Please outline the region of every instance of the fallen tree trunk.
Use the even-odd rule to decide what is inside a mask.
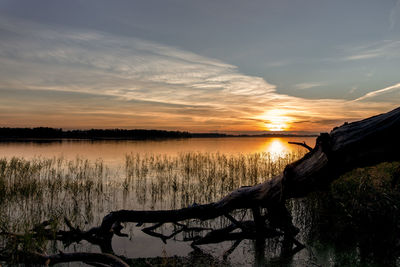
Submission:
[[[283,236],[288,243],[289,253],[300,250],[302,245],[293,238],[299,231],[292,225],[291,216],[285,206],[286,199],[303,197],[312,192],[327,188],[331,182],[347,171],[356,168],[375,164],[386,161],[400,160],[400,141],[398,137],[400,133],[400,107],[392,111],[357,122],[347,123],[334,129],[329,133],[323,133],[317,138],[315,147],[302,158],[286,166],[282,173],[260,184],[252,186],[239,188],[217,202],[199,205],[195,204],[189,207],[175,210],[150,210],[146,211],[128,210],[122,210],[111,212],[103,218],[101,225],[84,231],[74,227],[66,220],[69,231],[58,231],[55,235],[48,230],[48,237],[71,242],[78,242],[83,239],[100,246],[103,252],[112,252],[111,239],[113,235],[126,236],[120,232],[122,228],[121,222],[136,222],[139,226],[145,223],[156,223],[142,230],[146,233],[161,238],[164,242],[178,233],[185,231],[211,231],[202,237],[198,236],[191,240],[193,245],[205,244],[235,239],[238,241],[229,252],[235,248],[240,240],[247,238],[253,239],[266,238],[270,236]],[[190,219],[206,220],[215,218],[223,215],[230,220],[232,224],[224,228],[216,229],[189,227],[178,222]],[[228,214],[236,209],[249,209],[253,211],[254,223],[238,221]],[[152,232],[165,223],[172,223],[181,228],[168,236]],[[267,212],[264,216],[259,209],[264,207]],[[242,233],[232,232],[236,229],[241,229]],[[291,250],[293,244],[297,245],[297,249]],[[306,147],[305,143],[295,143]],[[42,229],[47,226],[43,224]]]
[[[236,209],[260,207],[267,208],[268,212],[280,217],[285,216],[284,203],[285,199],[303,197],[311,192],[326,188],[331,182],[345,172],[355,168],[379,163],[385,161],[400,160],[399,150],[400,146],[400,107],[390,112],[352,123],[347,123],[334,129],[329,133],[322,133],[317,139],[315,147],[301,159],[286,166],[283,173],[263,183],[250,187],[243,187],[234,191],[219,201],[212,203],[200,205],[196,205],[186,208],[175,210],[147,211],[123,210],[115,211],[105,216],[100,227],[96,229],[96,234],[105,234],[110,233],[114,224],[118,222],[160,223],[181,221],[188,219],[198,219],[202,220],[211,219],[228,213]]]

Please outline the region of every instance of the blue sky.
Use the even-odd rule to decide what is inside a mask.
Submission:
[[[269,130],[308,131],[326,131],[336,125],[386,111],[400,104],[400,1],[307,1],[110,1],[33,1],[1,0],[0,8],[0,126],[45,126],[69,128],[152,128],[172,130],[239,132],[248,132]],[[272,127],[280,124],[286,127]]]

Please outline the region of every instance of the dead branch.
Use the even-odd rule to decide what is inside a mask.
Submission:
[[[230,240],[257,239],[283,235],[285,238],[284,242],[290,254],[293,250],[293,243],[299,250],[303,245],[293,238],[299,231],[293,226],[291,217],[285,206],[286,199],[303,197],[312,192],[326,188],[334,180],[344,173],[355,168],[376,164],[380,162],[398,160],[400,159],[398,151],[400,147],[400,107],[390,112],[359,121],[343,125],[334,129],[329,133],[321,133],[317,139],[315,147],[301,159],[287,165],[282,173],[262,183],[249,187],[243,187],[238,189],[216,202],[199,205],[193,205],[189,207],[175,210],[149,210],[145,211],[131,210],[124,210],[114,211],[105,216],[100,226],[84,231],[74,227],[66,221],[70,231],[57,231],[57,238],[63,239],[80,240],[85,239],[92,243],[101,244],[106,248],[111,249],[111,239],[114,233],[119,235],[122,228],[120,222],[135,222],[139,226],[145,223],[155,223],[145,231],[166,241],[170,236],[162,236],[152,230],[166,223],[176,223],[191,219],[206,220],[225,215],[233,223],[221,229],[212,230],[203,237],[199,236],[191,239],[193,245],[206,244]],[[236,209],[253,209],[254,221],[238,221],[228,214]],[[260,215],[259,208],[264,208],[268,211],[265,216]],[[265,220],[269,221],[269,227],[266,226]],[[233,231],[239,228],[241,232]]]
[[[298,145],[303,147],[310,151],[312,151],[312,148],[305,143],[306,142],[300,143],[302,142],[287,142],[290,144]]]
[[[342,174],[354,168],[375,164],[384,161],[400,160],[398,150],[400,143],[399,135],[400,129],[400,107],[390,112],[352,123],[346,124],[333,130],[329,133],[322,133],[317,139],[315,147],[301,159],[286,166],[283,173],[263,183],[250,187],[239,188],[217,202],[189,207],[176,210],[143,211],[131,210],[121,210],[112,212],[104,217],[101,225],[97,229],[100,235],[110,233],[112,226],[116,221],[123,222],[156,223],[176,222],[191,219],[207,220],[221,216],[237,209],[263,207],[268,209],[269,216],[273,216],[274,207],[281,205],[286,199],[306,196],[310,192],[323,189]]]

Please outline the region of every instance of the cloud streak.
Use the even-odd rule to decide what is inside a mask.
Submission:
[[[400,41],[396,40],[384,40],[386,41],[371,44],[352,48],[347,50],[346,53],[350,54],[350,55],[343,57],[342,60],[347,61],[365,60],[384,57],[391,58],[396,58],[400,56]]]
[[[104,127],[177,129],[193,131],[256,131],[265,130],[266,115],[278,110],[280,114],[291,121],[291,131],[325,131],[334,126],[339,121],[347,121],[372,115],[394,107],[395,103],[372,102],[374,97],[399,87],[381,89],[361,97],[354,102],[338,99],[320,99],[314,100],[279,94],[275,85],[269,83],[262,78],[243,74],[239,72],[237,67],[220,61],[176,48],[141,39],[118,36],[100,32],[65,29],[54,30],[46,26],[2,18],[0,22],[1,41],[0,46],[0,126],[46,126],[76,128]],[[319,83],[305,83],[296,85],[300,90],[323,85]],[[360,101],[369,98],[369,104]]]
[[[301,90],[308,89],[315,87],[319,87],[324,85],[323,83],[311,82],[309,83],[300,83],[295,85],[296,88]]]
[[[364,100],[376,98],[376,97],[386,93],[392,92],[398,89],[400,89],[400,83],[393,85],[385,88],[370,92],[354,100],[355,101],[362,101]]]
[[[397,0],[395,4],[395,5],[390,12],[389,21],[390,24],[389,27],[390,30],[393,30],[396,24],[398,15],[400,12],[400,1],[398,0]]]

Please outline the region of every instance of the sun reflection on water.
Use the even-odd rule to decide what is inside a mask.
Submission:
[[[264,146],[263,151],[269,154],[273,161],[277,160],[279,157],[283,157],[285,156],[292,151],[292,148],[287,144],[286,140],[282,140],[281,138],[269,138],[264,144]]]
[[[7,181],[0,196],[0,224],[13,227],[12,232],[21,231],[50,218],[71,218],[71,223],[84,227],[92,227],[100,224],[103,217],[110,211],[124,209],[142,210],[155,209],[165,210],[187,207],[196,203],[207,203],[217,201],[236,188],[258,184],[281,173],[286,165],[302,156],[286,142],[300,140],[284,138],[237,138],[215,139],[196,139],[189,152],[171,151],[178,144],[186,144],[186,150],[190,144],[176,141],[155,142],[67,143],[67,156],[49,158],[32,156],[32,160],[21,157],[0,158],[0,165],[3,169],[3,173],[12,174],[4,177]],[[113,245],[116,253],[128,258],[165,256],[159,252],[164,248],[151,237],[145,237],[139,227],[126,229],[136,241],[116,239]],[[171,242],[165,248],[169,255],[185,256],[190,254],[191,247],[180,242]],[[116,162],[99,159],[93,160],[100,148],[109,148],[101,150],[101,156],[110,159],[122,154],[124,159]],[[64,248],[65,252],[80,250],[91,251],[93,247],[83,244]],[[222,220],[202,222],[200,226],[208,228],[228,223]],[[81,157],[70,158],[75,148],[80,148],[92,159]],[[230,258],[241,263],[242,254],[232,254]],[[49,156],[61,146],[58,142],[50,151]],[[208,148],[204,151],[194,151],[193,147]],[[222,248],[215,251],[221,255],[227,248]],[[159,150],[155,153],[148,152],[155,146]],[[160,151],[160,146],[166,143],[171,144]],[[29,155],[25,146],[20,149]],[[162,231],[171,231],[167,226]],[[0,234],[0,244],[4,241]],[[62,247],[54,246],[55,251]],[[178,239],[185,239],[185,234]],[[135,244],[139,239],[141,245]],[[248,250],[247,244],[243,250]],[[143,249],[149,246],[153,249]],[[277,247],[272,243],[271,248]],[[28,191],[24,188],[33,188]]]
[[[273,140],[269,145],[267,149],[268,152],[272,154],[276,154],[281,156],[282,155],[286,152],[288,152],[287,150],[282,143],[281,140],[277,139],[278,140]]]

